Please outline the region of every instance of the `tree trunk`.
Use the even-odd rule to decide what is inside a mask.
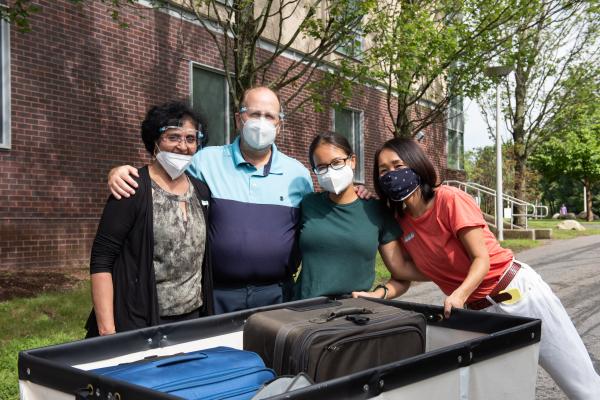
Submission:
[[[242,101],[244,92],[255,84],[255,72],[254,68],[255,64],[257,33],[257,22],[254,16],[254,3],[246,0],[242,0],[234,2],[234,7],[239,11],[235,13],[236,22],[233,26],[235,30],[233,51],[238,53],[233,56],[235,64],[234,68],[235,78],[235,96],[233,96],[233,101],[234,112],[238,111]]]
[[[515,100],[513,126],[513,152],[515,159],[514,196],[518,199],[525,200],[523,198],[526,188],[526,170],[527,154],[525,144],[525,122],[527,91],[528,75],[526,72],[526,67],[523,62],[518,62],[515,72]],[[525,210],[522,210],[523,206],[515,206],[515,210],[513,210],[513,215],[517,213],[517,216],[513,216],[513,223],[519,226],[525,226],[527,218],[518,214],[524,214]]]
[[[526,156],[521,155],[519,156],[516,155],[515,166],[514,197],[524,201],[528,201],[525,197],[526,189],[527,187],[525,178],[527,169],[526,162]],[[523,227],[526,225],[526,207],[517,205],[515,205],[513,211],[513,224]]]
[[[584,188],[586,195],[586,206],[587,210],[586,215],[586,220],[591,222],[592,221],[593,221],[592,198],[591,185],[589,179],[585,178],[584,181]]]
[[[398,105],[398,110],[394,128],[394,137],[412,138],[412,125],[408,114],[410,111],[406,106]]]

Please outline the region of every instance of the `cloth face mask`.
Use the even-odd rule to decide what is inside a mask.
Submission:
[[[192,159],[192,155],[187,155],[163,151],[159,151],[156,157],[157,160],[173,181],[174,180],[181,176],[187,168],[191,163]]]
[[[349,165],[345,165],[342,169],[336,170],[330,167],[326,173],[322,175],[317,175],[319,185],[325,190],[336,194],[340,193],[353,183],[354,173],[352,169]]]
[[[420,185],[420,178],[415,171],[409,168],[402,168],[400,169],[394,170],[387,173],[379,178],[379,182],[384,193],[393,201],[403,201],[413,193]]]
[[[274,143],[276,134],[276,127],[270,122],[263,117],[256,119],[250,119],[244,123],[242,131],[243,139],[249,147],[255,150],[263,150],[270,146]]]

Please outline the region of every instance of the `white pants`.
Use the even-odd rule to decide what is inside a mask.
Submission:
[[[542,327],[539,363],[549,374],[571,400],[600,400],[600,377],[595,370],[589,355],[578,333],[565,309],[558,298],[538,274],[528,264],[520,263],[522,267],[507,288],[518,288],[521,293],[521,300],[513,304],[496,304],[484,310],[541,319]]]

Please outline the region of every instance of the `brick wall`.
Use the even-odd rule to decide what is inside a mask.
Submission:
[[[123,164],[143,165],[149,160],[139,137],[139,125],[148,106],[174,98],[189,99],[190,60],[220,69],[221,63],[211,38],[198,26],[150,9],[139,11],[145,18],[126,13],[122,16],[131,27],[120,30],[99,1],[76,7],[65,0],[55,1],[39,1],[42,11],[31,18],[32,31],[24,34],[11,30],[12,128],[12,150],[0,152],[0,267],[20,268],[30,266],[58,267],[87,265],[91,245],[101,211],[108,195],[105,180],[110,167]],[[365,111],[365,175],[369,187],[374,152],[383,141],[391,137],[384,95],[373,88],[361,88],[352,99],[350,106]],[[292,115],[276,143],[284,152],[307,164],[308,143],[316,132],[332,129],[330,112],[316,113],[307,107],[306,111]],[[440,172],[445,169],[445,128],[440,122],[429,129],[424,144]],[[288,60],[282,58],[273,68],[284,68]],[[283,89],[282,97],[290,93]]]
[[[463,181],[463,182],[467,180],[467,176],[466,171],[462,170],[456,170],[448,169],[445,171],[445,175],[442,180],[454,180]]]

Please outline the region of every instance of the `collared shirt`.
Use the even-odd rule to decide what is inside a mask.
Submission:
[[[312,181],[308,170],[298,161],[283,154],[273,144],[270,161],[258,169],[245,160],[241,152],[239,138],[229,145],[208,147],[195,154],[188,172],[202,180],[209,186],[212,196],[210,208],[209,236],[214,271],[214,282],[223,285],[274,283],[288,278],[296,267],[297,255],[295,251],[299,218],[299,206],[304,195],[313,191]]]

